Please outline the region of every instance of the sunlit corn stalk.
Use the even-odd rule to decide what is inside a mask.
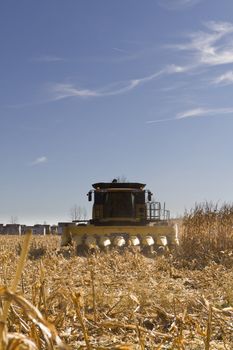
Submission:
[[[47,346],[47,350],[51,350],[55,349],[54,344],[56,345],[56,349],[62,350],[66,350],[67,346],[63,343],[57,333],[55,327],[44,318],[39,310],[22,296],[18,294],[12,292],[5,287],[0,287],[0,298],[3,298],[8,301],[12,301],[17,304],[32,322],[39,328]],[[1,347],[0,350],[9,350],[9,348]],[[11,333],[8,333],[6,336],[7,341]]]
[[[87,350],[92,350],[92,348],[89,341],[89,337],[88,332],[86,328],[84,319],[82,314],[80,300],[80,295],[79,293],[75,293],[71,292],[71,297],[74,304],[76,308],[76,313],[81,326],[84,338],[86,344]]]
[[[38,349],[40,349],[42,344],[41,345],[41,340],[39,336],[38,331],[35,325],[34,326],[33,322],[30,328],[30,334],[29,334],[31,338],[35,343],[37,345]]]
[[[205,350],[209,350],[210,348],[210,342],[212,330],[212,307],[210,303],[209,305],[208,315],[207,326],[206,333],[205,346]]]
[[[23,272],[21,278],[21,283],[22,293],[25,294],[25,288],[24,277]]]
[[[139,326],[137,326],[137,331],[139,342],[140,350],[145,350],[145,344],[143,336]]]
[[[201,204],[196,204],[195,208],[188,213],[185,213],[183,222],[184,228],[181,241],[182,245],[183,256],[192,259],[198,259],[198,262],[201,264],[208,260],[213,260],[217,261],[220,257],[219,253],[233,248],[233,206],[231,205],[225,204],[220,208],[212,203],[203,203]]]
[[[45,270],[42,261],[40,261],[40,296],[39,307],[41,304],[41,300],[43,303],[44,309],[44,313],[47,318],[48,313],[47,312],[47,300],[45,280]]]
[[[22,249],[21,253],[14,278],[12,283],[10,289],[13,293],[15,293],[21,277],[22,273],[26,260],[29,248],[31,238],[32,234],[32,232],[30,229],[25,235]],[[6,345],[5,333],[6,335],[6,323],[8,315],[8,313],[11,302],[12,301],[8,300],[4,303],[2,314],[0,320],[0,349],[4,349]]]
[[[93,267],[91,267],[91,272],[90,270],[91,275],[91,279],[92,293],[93,309],[94,317],[94,321],[97,322],[97,316],[96,305],[96,301],[95,284],[95,273]]]

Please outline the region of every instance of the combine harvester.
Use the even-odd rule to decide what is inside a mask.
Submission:
[[[75,242],[77,250],[77,254],[84,254],[97,249],[106,250],[113,248],[121,250],[126,247],[130,247],[134,249],[140,250],[146,254],[156,252],[154,251],[163,252],[179,245],[177,225],[173,225],[170,220],[170,212],[166,210],[165,205],[161,206],[160,202],[152,201],[152,193],[144,188],[146,185],[141,183],[119,182],[115,179],[110,183],[103,182],[92,184],[94,189],[88,192],[88,200],[91,201],[94,194],[94,201],[92,215],[92,219],[88,221],[78,220],[68,223],[59,223],[58,230],[61,235],[61,246],[66,246]]]

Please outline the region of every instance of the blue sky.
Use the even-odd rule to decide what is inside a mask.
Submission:
[[[73,0],[19,1],[13,0],[0,3],[0,123],[1,129],[0,146],[1,180],[0,222],[8,222],[11,216],[17,216],[20,223],[58,222],[70,219],[70,208],[76,203],[91,212],[86,195],[93,182],[108,181],[117,176],[125,176],[128,180],[145,182],[159,200],[166,202],[173,215],[181,214],[198,202],[206,200],[216,202],[231,201],[233,188],[232,139],[233,121],[233,2],[229,0],[149,0],[145,1]]]

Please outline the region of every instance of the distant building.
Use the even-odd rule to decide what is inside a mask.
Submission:
[[[21,235],[21,225],[19,224],[6,224],[4,230],[4,234],[13,235]]]
[[[50,228],[50,230],[51,234],[55,235],[58,234],[58,226],[56,225],[52,225]]]
[[[58,233],[58,227],[59,226],[55,225],[50,226],[49,224],[35,224],[34,226],[15,224],[9,224],[3,225],[5,224],[0,224],[0,236],[1,234],[12,235],[24,235],[27,231],[31,230],[34,236],[35,235],[46,235],[50,234],[57,235]]]
[[[27,231],[32,230],[33,230],[33,226],[23,225],[21,225],[21,233],[22,235],[26,233]]]
[[[38,235],[43,235],[50,234],[50,225],[46,224],[37,224],[33,226],[33,234]]]
[[[4,224],[0,224],[0,234],[4,234]]]

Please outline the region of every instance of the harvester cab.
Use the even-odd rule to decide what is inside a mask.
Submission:
[[[93,189],[87,193],[89,202],[94,200],[92,212],[92,219],[84,223],[83,221],[77,220],[71,223],[60,223],[59,228],[62,235],[61,245],[66,245],[74,241],[76,244],[78,252],[82,252],[95,249],[109,249],[113,247],[121,249],[127,246],[134,247],[144,251],[163,250],[169,248],[178,244],[177,229],[170,221],[170,213],[165,207],[165,203],[162,207],[160,202],[153,201],[151,191],[145,189],[146,184],[131,182],[119,182],[115,179],[111,182],[101,182],[93,184]]]
[[[110,183],[97,183],[93,184],[94,190],[89,191],[88,196],[90,202],[92,199],[92,194],[94,194],[94,200],[91,224],[96,225],[145,225],[154,220],[160,220],[163,215],[163,219],[169,219],[169,213],[164,207],[162,212],[160,202],[152,202],[152,195],[151,191],[145,189],[146,184],[138,183],[121,183],[114,180]]]

